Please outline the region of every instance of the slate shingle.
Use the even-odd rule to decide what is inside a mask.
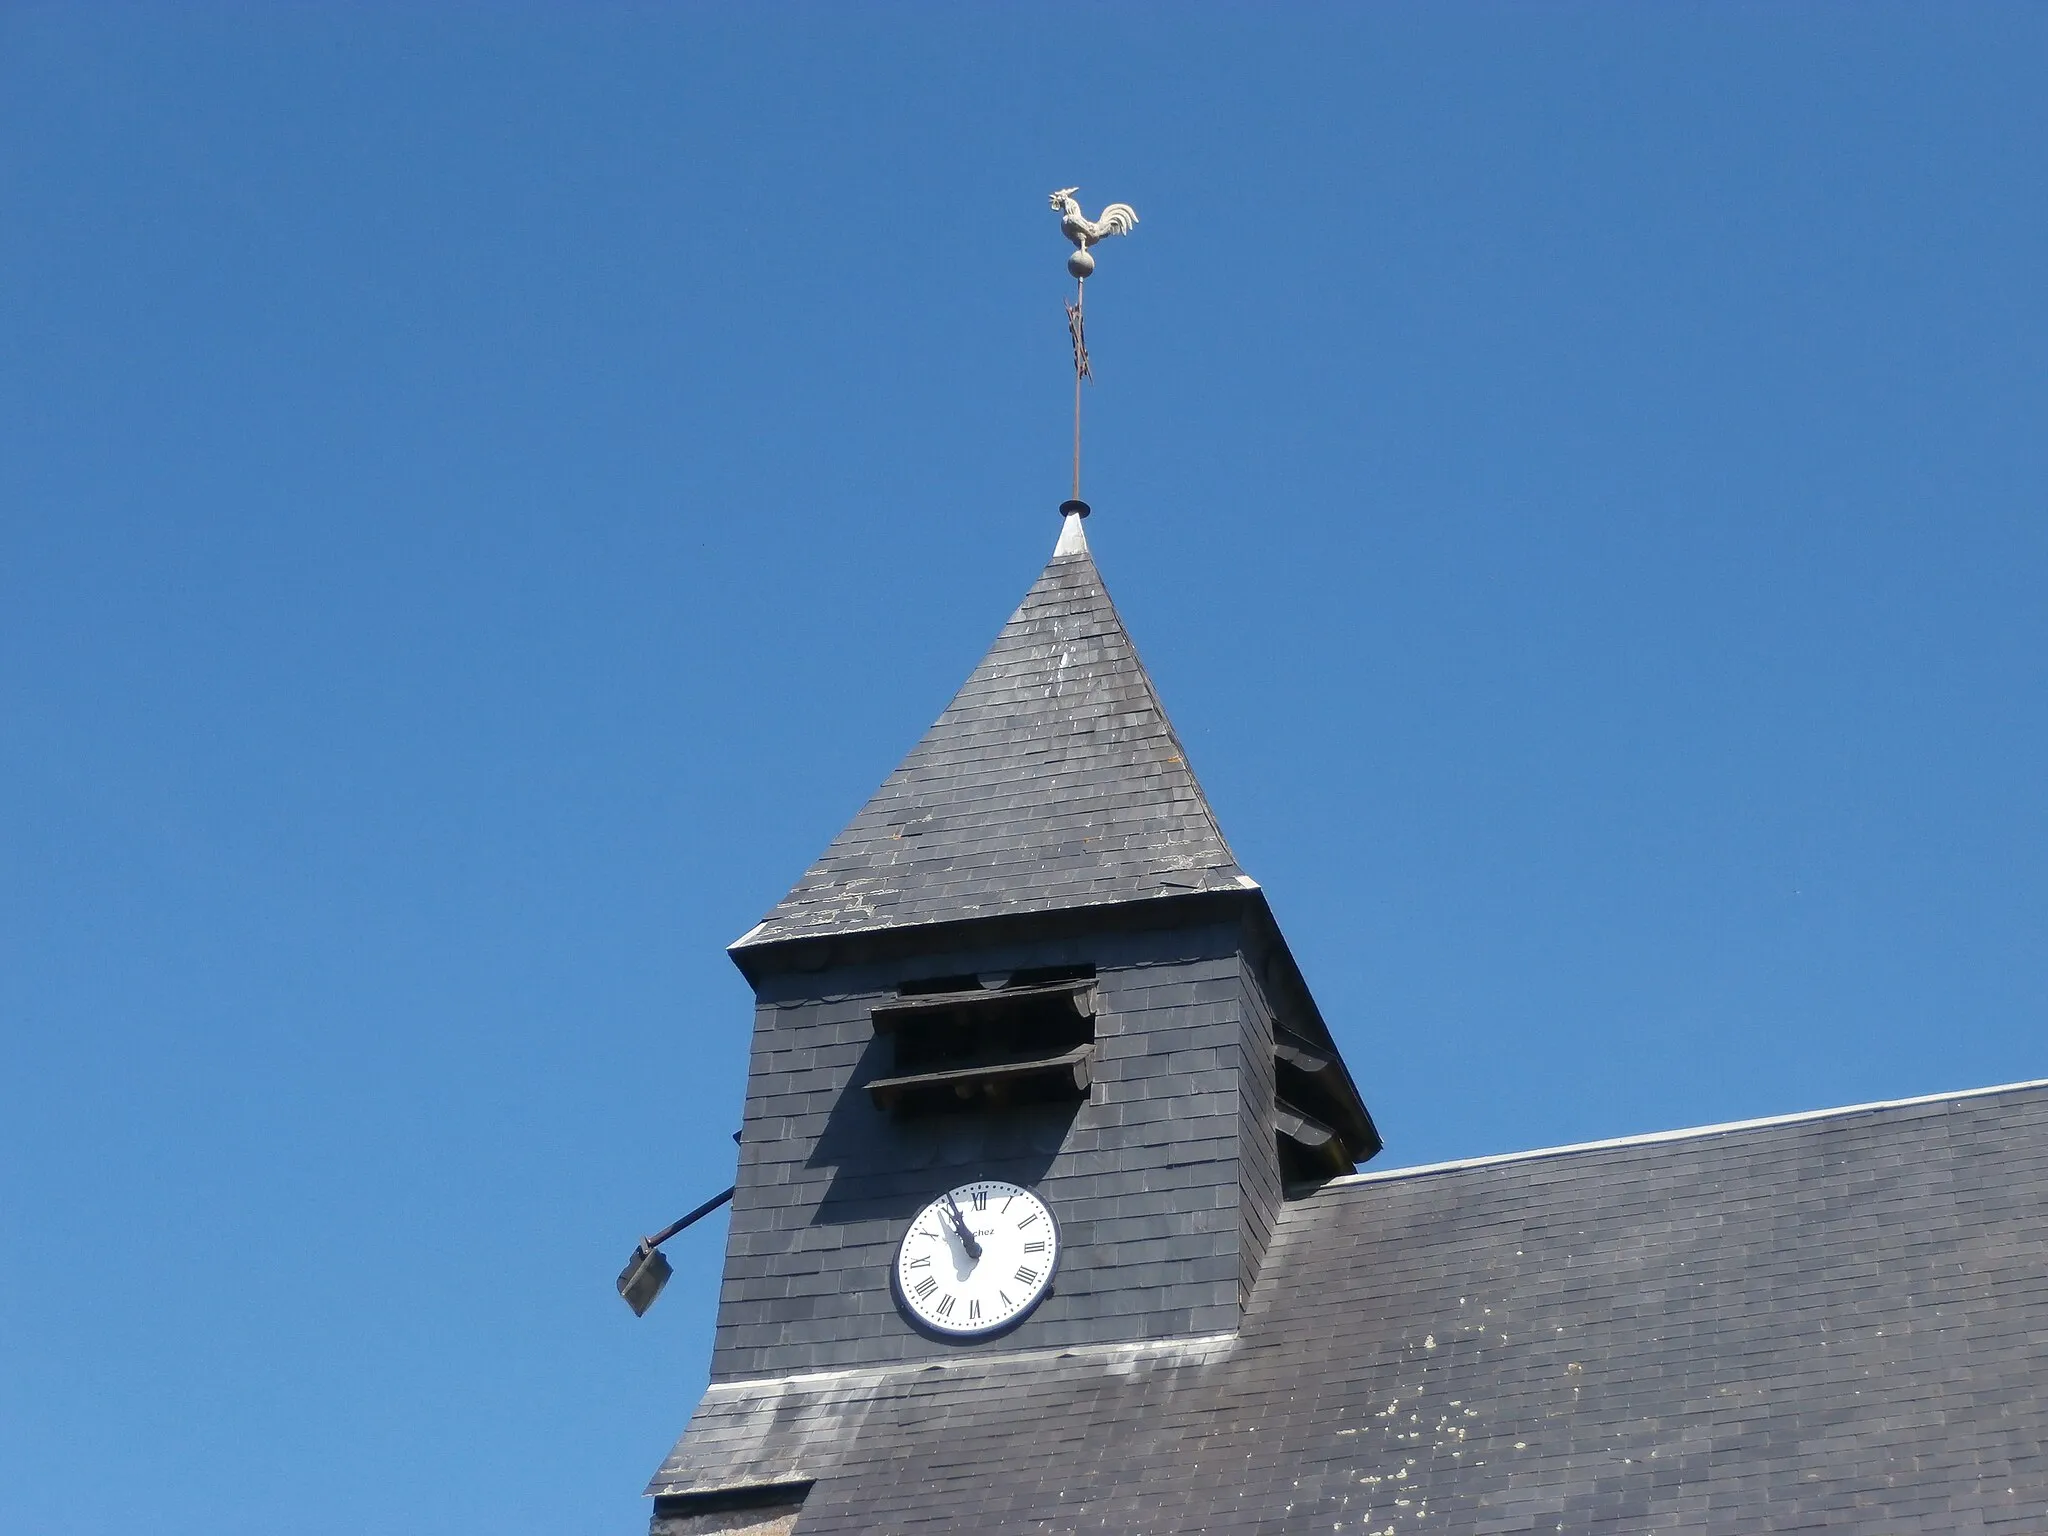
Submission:
[[[1237,1335],[1061,1350],[713,1386],[651,1493],[816,1480],[797,1528],[805,1536],[922,1531],[1179,1533],[1666,1532],[2048,1530],[2048,1086],[2026,1087],[1456,1168],[1344,1179],[1280,1209],[1257,1286]]]
[[[1238,887],[1240,872],[1091,558],[1085,550],[1052,559],[970,678],[909,755],[791,891],[735,950],[815,935],[852,933],[977,917],[1100,905]]]

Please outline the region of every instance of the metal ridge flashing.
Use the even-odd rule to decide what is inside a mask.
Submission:
[[[1743,1131],[1855,1116],[2022,1091],[2048,1089],[2048,1077],[1998,1085],[1736,1121],[1413,1166],[1341,1175],[1316,1186],[1308,1198],[1332,1188],[1416,1177],[1621,1148],[1719,1136]]]

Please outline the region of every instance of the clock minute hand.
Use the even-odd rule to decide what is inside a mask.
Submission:
[[[947,1206],[957,1233],[970,1258],[978,1261],[982,1255],[981,1246],[968,1227],[964,1217],[950,1191],[945,1196]]]

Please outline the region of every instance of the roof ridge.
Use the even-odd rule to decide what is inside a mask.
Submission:
[[[2047,1078],[1886,1100],[1577,1143],[1338,1176],[1316,1186],[1314,1193],[1340,1187],[1395,1180],[1628,1147],[1707,1138],[1751,1130],[1834,1119],[2030,1090],[2048,1090]]]

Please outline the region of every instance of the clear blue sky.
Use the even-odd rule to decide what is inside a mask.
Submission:
[[[1091,539],[1242,863],[1264,882],[1387,1137],[1389,1166],[2048,1075],[2048,10],[2032,5],[1206,7],[104,6],[14,3],[0,32],[0,1531],[184,1535],[635,1532],[642,1486],[702,1384],[723,1231],[677,1241],[678,1279],[644,1322],[610,1292],[632,1240],[730,1181],[750,999],[721,951],[781,894],[944,705],[1049,554],[1066,477],[1066,285],[1049,188],[1141,210],[1091,286]]]

